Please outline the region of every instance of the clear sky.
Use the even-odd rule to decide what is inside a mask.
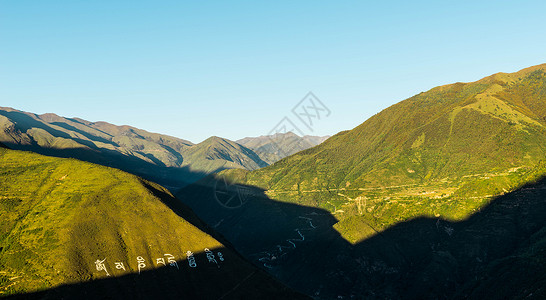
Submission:
[[[331,110],[331,115],[315,124],[312,131],[305,129],[305,134],[330,135],[356,126],[386,107],[435,86],[461,81],[473,81],[497,72],[510,72],[546,62],[546,1],[209,1],[159,1],[83,0],[49,1],[0,0],[0,105],[37,113],[51,112],[68,117],[78,117],[92,121],[105,121],[119,125],[125,124],[198,142],[213,135],[234,139],[267,134],[310,90]]]

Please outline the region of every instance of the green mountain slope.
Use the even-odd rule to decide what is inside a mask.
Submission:
[[[370,218],[354,217],[338,223],[335,215],[322,209],[273,200],[264,195],[264,191],[258,188],[238,185],[226,185],[222,179],[212,175],[181,190],[178,196],[204,220],[229,240],[240,253],[289,286],[317,299],[544,299],[546,295],[546,277],[543,271],[546,265],[546,178],[495,198],[478,212],[461,221],[451,221],[438,217],[419,217],[396,224],[379,232]],[[339,224],[351,225],[352,233],[358,230],[368,235],[364,240],[351,243],[339,233]],[[238,170],[236,176],[244,176],[243,171]]]
[[[472,83],[460,83],[436,88],[389,107],[352,130],[337,134],[318,146],[288,157],[268,167],[254,171],[226,170],[184,188],[177,195],[205,221],[223,235],[245,256],[288,285],[318,299],[351,298],[362,299],[540,299],[546,297],[544,269],[546,265],[546,201],[546,110],[546,64],[511,74],[497,74]]]
[[[32,153],[1,148],[0,156],[0,296],[37,292],[36,298],[61,298],[67,295],[102,298],[152,297],[169,298],[220,298],[259,297],[265,295],[281,298],[300,296],[291,292],[242,259],[235,253],[199,228],[205,228],[189,209],[177,200],[164,188],[127,173],[114,169],[70,159],[53,158]],[[123,268],[115,267],[122,262]],[[194,254],[192,259],[188,251]]]
[[[296,153],[318,145],[330,137],[328,136],[323,137],[315,136],[305,136],[301,137],[292,132],[278,133],[274,135],[255,137],[248,137],[238,140],[236,142],[251,149],[255,152],[265,161],[269,164],[271,164],[285,157],[292,155]]]
[[[459,83],[438,87],[415,96],[390,107],[372,117],[355,129],[337,134],[318,146],[286,158],[269,167],[246,174],[244,183],[265,188],[269,196],[281,200],[324,208],[334,213],[341,220],[360,215],[382,229],[398,222],[419,216],[440,216],[452,220],[461,220],[487,203],[492,197],[509,191],[541,174],[546,153],[546,65],[541,65],[510,74],[499,73],[472,83]],[[366,237],[359,229],[351,231],[351,224],[340,222],[339,228],[352,242]]]
[[[251,170],[267,165],[253,151],[227,140],[220,143],[211,143],[214,139],[195,145],[188,141],[164,135],[149,132],[129,126],[118,126],[103,122],[91,122],[76,118],[66,118],[51,114],[38,115],[9,108],[0,108],[0,141],[14,149],[28,150],[47,155],[62,157],[70,157],[116,168],[142,176],[170,188],[175,189],[197,180],[210,173],[229,168],[241,168]]]

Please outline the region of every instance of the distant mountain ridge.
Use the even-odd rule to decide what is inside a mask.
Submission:
[[[64,157],[72,157],[95,163],[118,168],[144,177],[172,189],[176,189],[212,173],[234,168],[238,169],[255,170],[269,165],[288,155],[313,147],[327,138],[311,136],[300,137],[290,132],[273,136],[249,137],[236,142],[218,137],[211,137],[198,144],[179,138],[150,132],[127,125],[119,126],[104,122],[92,122],[78,118],[66,118],[50,113],[40,115],[0,106],[0,141],[15,149],[32,151],[43,154]]]
[[[43,154],[64,157],[72,157],[91,162],[114,167],[139,175],[168,187],[177,188],[199,179],[208,174],[230,168],[239,168],[254,170],[268,165],[253,151],[232,141],[214,137],[197,144],[178,138],[150,132],[130,126],[118,126],[104,122],[92,122],[77,118],[65,118],[51,113],[39,115],[10,108],[0,108],[0,141],[15,149],[32,151]]]
[[[246,170],[255,170],[269,165],[261,159],[254,151],[235,142],[219,137],[213,136],[200,143],[187,148],[183,153],[186,160],[181,166],[187,166],[201,170],[208,170],[211,172],[217,172],[226,169],[239,168],[243,165]]]
[[[248,137],[238,140],[236,142],[253,150],[265,161],[269,164],[271,164],[285,157],[310,148],[320,144],[331,136],[310,136],[308,135],[301,137],[291,131],[286,133],[277,133],[273,135],[254,137]]]

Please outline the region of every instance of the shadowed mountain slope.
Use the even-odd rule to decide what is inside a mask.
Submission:
[[[353,297],[371,299],[463,299],[544,298],[545,277],[540,271],[545,266],[544,229],[546,217],[544,185],[546,170],[546,65],[540,65],[511,74],[498,73],[473,83],[459,83],[438,87],[389,107],[352,130],[339,133],[317,146],[297,153],[256,171],[226,170],[181,190],[177,195],[205,221],[226,237],[244,255],[287,284],[317,298]]]
[[[186,207],[160,186],[119,170],[70,159],[55,158],[16,150],[0,149],[0,296],[13,295],[23,298],[103,297],[124,298],[193,298],[209,299],[247,297],[272,297],[282,299],[301,296],[289,290],[244,260],[210,234],[214,234]]]
[[[173,190],[199,179],[210,173],[229,168],[242,168],[253,170],[267,165],[251,150],[228,140],[217,138],[211,138],[197,145],[185,140],[149,132],[129,126],[118,126],[103,122],[91,122],[76,118],[66,118],[51,114],[38,115],[9,108],[0,108],[0,141],[14,149],[31,151],[46,155],[61,157],[71,157],[90,162],[121,169],[159,183]]]
[[[265,168],[247,173],[241,183],[262,187],[274,199],[324,208],[334,213],[341,222],[337,227],[347,239],[355,242],[366,237],[366,230],[354,227],[354,215],[380,230],[401,221],[420,216],[440,216],[453,220],[461,220],[489,202],[491,198],[514,189],[528,181],[536,179],[546,172],[546,65],[540,65],[511,74],[499,73],[471,83],[459,83],[438,87],[405,100],[382,111],[352,130],[339,133],[318,146],[295,154]]]
[[[356,243],[346,240],[338,231],[336,217],[325,210],[272,200],[259,188],[234,184],[228,179],[212,175],[181,190],[178,196],[192,207],[198,216],[227,238],[241,254],[289,286],[317,299],[544,299],[546,295],[546,277],[543,271],[546,265],[546,180],[542,179],[494,199],[479,212],[462,221],[452,221],[439,217],[421,217],[408,220],[379,231],[362,219],[354,219],[355,225],[369,232],[366,238]],[[225,201],[233,196],[240,201]]]

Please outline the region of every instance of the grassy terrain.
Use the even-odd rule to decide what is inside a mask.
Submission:
[[[497,74],[472,83],[459,83],[435,88],[389,107],[352,130],[337,134],[318,146],[287,157],[268,167],[254,171],[226,170],[181,190],[178,195],[205,221],[221,233],[244,255],[287,284],[319,299],[348,298],[369,299],[544,299],[546,292],[544,288],[546,206],[544,200],[546,188],[546,66],[542,65],[511,74]],[[240,207],[225,208],[219,205],[218,186],[222,187],[224,182],[240,184],[230,185],[234,199],[244,199]],[[253,189],[251,193],[240,192],[248,188]]]
[[[173,255],[180,265],[180,271],[165,273],[173,283],[184,285],[191,281],[199,297],[219,297],[228,291],[233,290],[248,277],[257,286],[249,290],[250,294],[256,293],[279,292],[283,295],[285,288],[259,272],[211,236],[194,225],[202,226],[192,213],[171,196],[169,192],[160,186],[119,170],[70,159],[53,158],[31,153],[0,148],[0,295],[21,294],[56,287],[62,285],[104,280],[138,273],[137,257],[141,256],[147,262],[143,271],[152,271],[161,267],[155,261],[168,253]],[[225,261],[211,269],[204,254],[205,247],[223,252]],[[190,251],[201,258],[196,269],[189,269],[186,252]],[[111,277],[96,268],[95,262],[103,259]],[[158,287],[148,286],[148,295],[162,292]],[[115,269],[114,262],[124,262],[126,270]],[[131,290],[127,290],[120,295],[132,295]],[[205,284],[208,278],[216,280]],[[141,282],[145,287],[151,283]],[[265,290],[259,291],[262,284]]]
[[[546,74],[542,65],[511,74],[497,74],[472,83],[460,83],[434,88],[386,109],[352,130],[337,134],[318,146],[287,157],[268,167],[255,171],[227,170],[184,188],[177,195],[204,220],[224,236],[244,255],[290,286],[320,299],[545,299],[545,262],[546,190]],[[225,207],[221,198],[227,194],[239,206]]]
[[[369,236],[365,227],[357,225],[367,223],[380,231],[394,224],[420,216],[439,217],[448,220],[463,220],[483,207],[494,197],[513,190],[527,182],[534,180],[546,172],[546,65],[541,65],[510,74],[499,73],[471,83],[459,83],[438,87],[410,98],[386,109],[352,130],[339,133],[320,145],[286,158],[268,167],[247,173],[241,183],[258,186],[266,190],[267,195],[278,200],[327,209],[339,219],[338,230],[353,243]],[[231,176],[228,170],[223,175]]]

